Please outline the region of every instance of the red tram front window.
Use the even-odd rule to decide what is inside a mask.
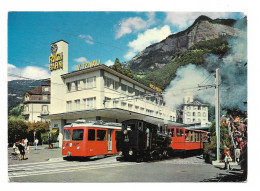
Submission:
[[[73,130],[72,139],[74,141],[82,141],[83,140],[84,130],[82,129],[75,129]]]
[[[88,132],[88,141],[95,141],[95,130],[93,129],[89,129]]]
[[[97,141],[106,141],[106,130],[97,130]]]
[[[64,132],[64,141],[70,141],[71,134],[71,130],[69,129],[65,129]]]

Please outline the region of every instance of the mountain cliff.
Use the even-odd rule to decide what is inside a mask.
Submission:
[[[190,27],[185,30],[175,34],[170,35],[165,39],[160,42],[153,44],[146,48],[130,60],[128,64],[133,71],[137,74],[141,72],[145,73],[150,71],[154,71],[161,68],[167,64],[173,59],[174,54],[178,52],[182,52],[187,50],[198,42],[210,40],[218,38],[225,36],[229,36],[236,37],[241,35],[245,32],[240,28],[240,25],[236,25],[236,20],[230,19],[217,19],[213,20],[206,16],[199,16]],[[239,23],[247,22],[245,19]]]

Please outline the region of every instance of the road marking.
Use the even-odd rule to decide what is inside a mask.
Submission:
[[[120,162],[116,162],[118,163],[110,164],[112,163],[106,164],[102,163],[104,164],[98,163],[101,165],[97,165],[89,166],[91,165],[83,166],[78,166],[80,167],[79,169],[74,167],[70,168],[60,169],[49,169],[41,171],[32,171],[14,172],[9,172],[9,178],[21,177],[30,176],[34,176],[47,174],[51,174],[69,172],[78,171],[91,170],[95,170],[105,168],[118,167],[123,166],[127,166],[137,164],[141,164],[143,163],[138,163]]]

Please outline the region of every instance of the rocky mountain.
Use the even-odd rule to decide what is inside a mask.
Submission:
[[[173,59],[174,54],[178,52],[182,52],[187,50],[194,45],[199,42],[218,38],[224,36],[234,36],[232,37],[240,36],[244,31],[240,27],[246,20],[245,18],[240,20],[240,25],[236,25],[236,20],[230,19],[217,19],[213,20],[206,16],[199,16],[195,21],[190,27],[185,30],[175,34],[170,35],[165,39],[160,42],[153,44],[146,48],[137,55],[130,60],[129,63],[130,68],[137,74],[141,72],[154,71],[164,66],[169,63],[169,61]]]

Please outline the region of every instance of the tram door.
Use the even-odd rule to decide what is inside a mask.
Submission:
[[[108,129],[108,152],[111,151],[112,151],[112,131],[114,130]]]

